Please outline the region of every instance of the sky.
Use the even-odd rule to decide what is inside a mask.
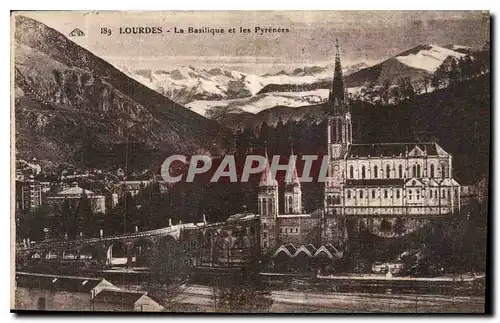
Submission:
[[[430,43],[440,45],[455,44],[480,48],[490,37],[489,16],[487,12],[470,11],[196,11],[158,12],[59,12],[26,12],[25,14],[67,35],[75,28],[81,29],[86,36],[69,38],[90,51],[116,65],[124,66],[130,69],[173,69],[185,65],[206,68],[221,67],[262,74],[311,65],[322,65],[333,62],[335,39],[339,38],[344,64],[348,65],[363,62],[373,64],[420,44]],[[162,27],[163,33],[135,35],[119,34],[119,27]],[[174,34],[174,28],[187,30],[187,27],[225,29],[225,33],[213,35],[201,34]],[[253,32],[255,27],[268,28],[288,28],[289,32],[259,35]],[[239,27],[251,29],[253,33],[243,34],[239,33]],[[111,36],[101,34],[101,28],[112,29]],[[237,34],[228,33],[228,28],[236,28]]]

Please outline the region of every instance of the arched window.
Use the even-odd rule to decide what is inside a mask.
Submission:
[[[446,191],[444,188],[442,191],[442,198],[446,198]]]
[[[430,178],[434,178],[435,174],[434,176],[435,169],[434,168],[434,164],[431,164],[430,169]]]
[[[429,190],[429,197],[432,198],[433,196],[433,190]]]
[[[263,215],[267,215],[267,199],[265,198],[263,198],[262,208],[263,212],[262,213]]]
[[[384,198],[387,199],[388,197],[388,190],[386,189],[384,189]]]
[[[374,171],[373,176],[374,178],[378,178],[378,167],[376,164],[374,167]]]
[[[417,174],[416,165],[413,165],[412,172],[412,177],[416,177]]]
[[[441,172],[442,178],[445,178],[446,176],[446,170],[445,163],[442,163],[441,166]]]
[[[400,191],[398,188],[396,191],[396,198],[400,198]]]
[[[390,178],[390,165],[386,165],[386,178]]]
[[[347,190],[347,198],[350,199],[351,197],[351,191],[349,190]]]
[[[355,176],[353,175],[354,171],[353,166],[351,164],[349,171],[349,178],[353,179],[352,178]]]
[[[359,197],[362,198],[363,198],[363,190],[360,190],[359,193]]]
[[[409,195],[409,200],[412,200],[412,190],[411,189],[408,191]]]
[[[330,195],[328,195],[327,200],[327,205],[331,205],[332,204],[332,200]]]
[[[417,164],[417,176],[415,177],[420,178],[421,176],[421,168],[420,164]]]
[[[376,194],[375,196],[375,191],[373,188],[372,193],[372,199],[376,199],[375,198]]]
[[[288,208],[289,206],[288,212],[291,214],[293,211],[293,205],[292,198],[290,195],[288,198]]]
[[[365,179],[366,175],[366,172],[365,167],[363,164],[361,171],[362,175],[361,173],[362,179]]]
[[[270,215],[274,213],[274,209],[273,205],[272,200],[271,198],[268,198],[268,214],[270,214]]]
[[[399,178],[403,178],[403,169],[402,165],[399,165]]]

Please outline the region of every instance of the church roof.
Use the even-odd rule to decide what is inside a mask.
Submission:
[[[435,156],[440,156],[445,157],[450,155],[435,142],[427,142],[425,143],[383,143],[361,144],[353,144],[349,146],[348,158],[367,157],[392,157],[405,156],[411,152],[418,156],[417,152],[421,151],[425,154]]]

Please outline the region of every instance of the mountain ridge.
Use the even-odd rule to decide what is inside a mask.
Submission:
[[[43,138],[42,146],[51,146],[55,155],[59,155],[58,161],[87,162],[94,157],[103,161],[105,156],[95,156],[100,153],[104,154],[108,151],[109,145],[124,144],[144,138],[146,149],[154,150],[157,154],[207,152],[216,147],[227,149],[231,145],[226,139],[229,130],[213,120],[209,120],[185,108],[127,76],[112,65],[73,42],[55,30],[33,19],[19,15],[14,17],[15,21],[14,48],[16,76],[15,80],[16,144],[16,152],[23,157],[32,154],[42,160],[45,152],[31,142]],[[95,146],[102,145],[103,150],[95,152],[94,156],[77,157],[86,144],[85,140],[95,140]],[[78,128],[82,133],[74,133]],[[85,134],[88,138],[78,137]],[[68,146],[72,140],[76,141]]]

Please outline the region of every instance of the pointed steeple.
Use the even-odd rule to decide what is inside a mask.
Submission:
[[[298,178],[297,167],[296,169],[296,165],[297,164],[293,165],[292,175],[291,178],[285,178],[285,183],[286,185],[299,186],[300,188],[300,182]],[[294,154],[293,147],[293,143],[291,143],[291,152],[290,157],[295,157]]]
[[[341,113],[342,106],[345,102],[345,92],[343,76],[341,61],[339,47],[338,39],[336,39],[336,43],[335,48],[336,46],[335,62],[333,79],[329,99],[330,105],[334,110],[335,113]]]
[[[278,187],[278,183],[277,181],[272,175],[270,168],[267,150],[267,144],[265,147],[265,164],[263,172],[262,170],[261,180],[260,178],[259,186],[270,186],[274,187],[274,186]]]

